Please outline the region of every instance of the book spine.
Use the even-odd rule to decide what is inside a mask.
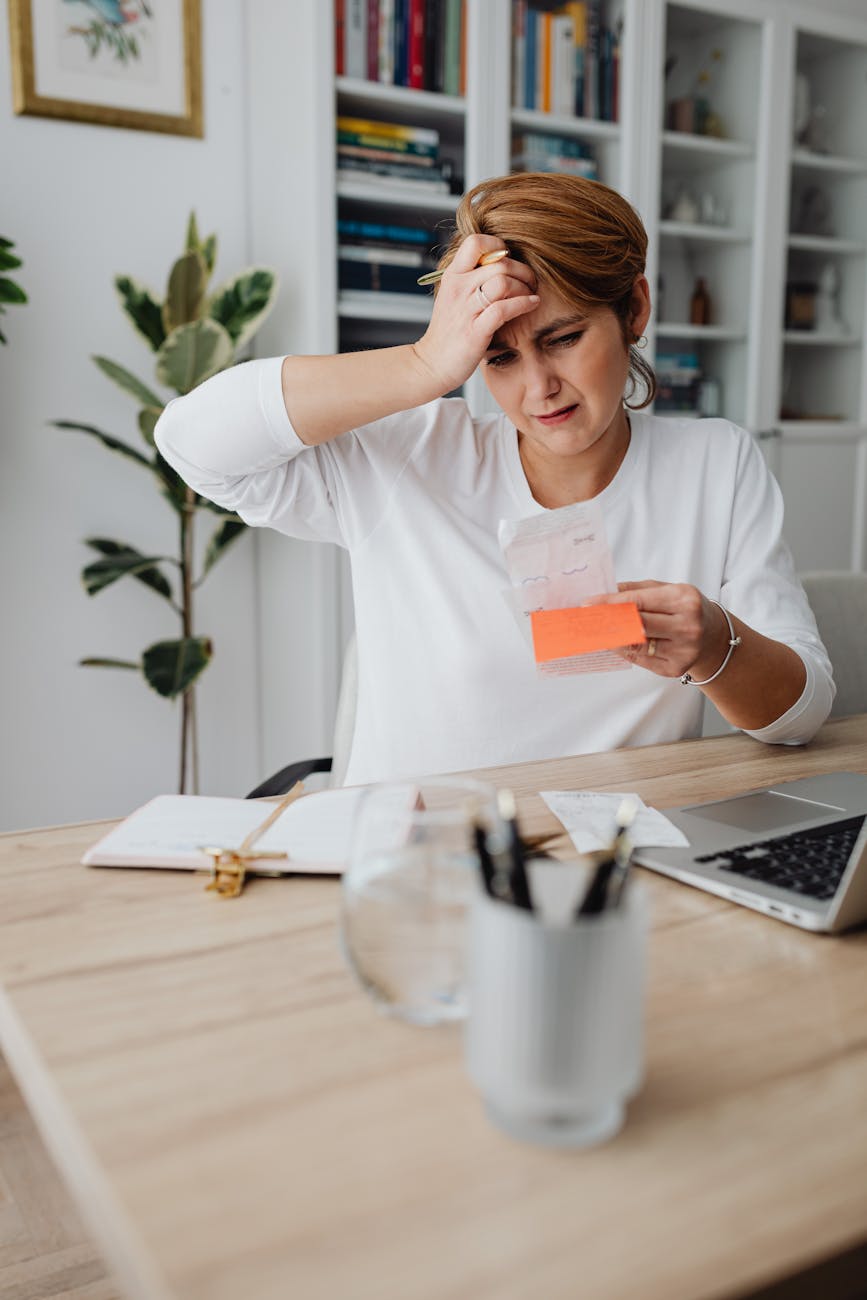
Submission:
[[[539,23],[539,16],[536,10],[528,6],[526,15],[525,34],[525,68],[523,105],[525,109],[534,109],[536,105],[535,93],[537,52],[537,39]]]
[[[459,92],[460,76],[461,0],[445,0],[444,66],[443,71],[443,92],[448,95],[457,96]]]
[[[353,78],[364,79],[366,72],[367,55],[366,46],[367,35],[366,30],[366,0],[345,0],[345,55],[344,59],[345,75]]]
[[[379,0],[367,0],[367,80],[372,81],[378,81],[379,67],[379,54],[378,50],[379,32]]]
[[[335,0],[335,72],[338,77],[344,75],[345,69],[345,0]]]
[[[372,193],[393,191],[398,192],[420,194],[448,194],[449,186],[445,180],[437,179],[417,179],[378,175],[367,169],[361,171],[339,165],[335,174],[338,181],[346,181],[362,187]]]
[[[588,0],[587,17],[587,36],[585,50],[585,82],[584,115],[593,120],[599,118],[599,80],[600,30],[600,0]]]
[[[404,86],[408,85],[408,22],[409,0],[395,0],[395,25],[394,84]]]
[[[336,121],[337,131],[380,137],[411,143],[422,144],[438,148],[440,139],[439,132],[435,129],[382,121],[369,120],[340,115]]]
[[[425,0],[410,0],[409,16],[408,63],[408,84],[411,88],[420,89],[424,88],[425,61]]]
[[[394,0],[379,0],[378,45],[378,80],[383,84],[394,84],[394,41],[395,15]]]
[[[553,16],[552,27],[552,111],[558,115],[569,116],[574,115],[575,85],[575,52],[574,22],[570,14],[558,14]]]
[[[429,247],[433,242],[432,234],[423,227],[340,218],[337,223],[338,236],[342,240],[356,239],[374,241],[379,240],[404,245]]]
[[[443,178],[437,173],[435,168],[416,165],[408,161],[394,162],[349,156],[338,150],[337,166],[344,172],[353,172],[362,175],[372,175],[393,177],[403,179],[415,179],[440,186]]]
[[[540,29],[538,41],[537,86],[537,105],[540,110],[547,113],[551,112],[551,35],[552,17],[550,13],[545,12],[540,15]]]
[[[427,287],[418,285],[418,268],[391,265],[381,261],[359,262],[341,259],[338,263],[338,283],[340,289],[352,289],[376,292],[391,292],[428,294]]]
[[[370,243],[339,243],[338,248],[338,260],[368,262],[376,262],[390,265],[419,268],[429,260],[421,249],[408,248]]]
[[[527,5],[526,0],[515,0],[513,7],[512,68],[511,102],[513,107],[518,108],[523,107],[523,92],[525,68],[526,44],[526,17]]]
[[[461,0],[459,17],[460,25],[459,50],[459,77],[458,92],[460,96],[466,96],[467,74],[467,56],[468,22],[466,0]]]
[[[343,133],[338,133],[337,156],[368,158],[373,161],[391,162],[399,165],[410,164],[432,168],[437,161],[435,152],[417,152],[412,148],[402,146],[400,142],[391,142],[385,138],[379,139],[364,136],[347,138]]]

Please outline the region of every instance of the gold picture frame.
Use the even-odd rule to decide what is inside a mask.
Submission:
[[[87,0],[9,0],[14,113],[201,138],[203,134],[200,0],[174,0],[162,5],[158,16],[149,0],[128,0],[117,5],[119,20],[114,22],[104,17],[105,6],[88,5]],[[142,66],[157,41],[162,43],[161,58],[153,57],[153,72],[145,79]],[[77,9],[86,25],[74,25]]]

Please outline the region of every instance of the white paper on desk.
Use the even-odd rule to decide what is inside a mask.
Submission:
[[[211,867],[211,859],[200,850],[204,846],[215,846],[237,850],[247,835],[266,820],[274,805],[267,801],[201,796],[167,795],[157,796],[118,825],[83,855],[83,865],[197,869]],[[262,869],[286,872],[340,872],[349,857],[352,828],[361,787],[317,792],[296,799],[255,843],[255,849],[286,851],[289,859],[263,862]]]
[[[518,520],[501,520],[498,527],[498,539],[506,561],[511,585],[504,595],[532,654],[531,612],[578,607],[590,597],[617,591],[613,560],[607,540],[601,506],[593,499]],[[612,651],[604,650],[586,654],[569,656],[535,665],[539,674],[559,676],[579,673],[630,669],[632,665]]]
[[[549,808],[567,830],[577,851],[583,853],[605,848],[611,844],[616,825],[617,814],[623,800],[629,799],[637,805],[638,811],[629,833],[635,847],[688,846],[689,841],[677,827],[658,810],[648,808],[637,794],[614,794],[583,791],[542,791],[541,796]]]

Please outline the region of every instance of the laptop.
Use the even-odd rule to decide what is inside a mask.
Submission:
[[[733,797],[665,810],[665,815],[685,834],[690,847],[639,848],[632,858],[638,864],[789,923],[811,931],[838,932],[867,921],[867,775],[843,771],[792,781]]]

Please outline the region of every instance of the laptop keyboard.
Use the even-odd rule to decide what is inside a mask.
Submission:
[[[696,863],[711,864],[722,870],[821,900],[833,898],[866,817],[862,815],[779,837],[746,843],[724,851],[695,858]]]

